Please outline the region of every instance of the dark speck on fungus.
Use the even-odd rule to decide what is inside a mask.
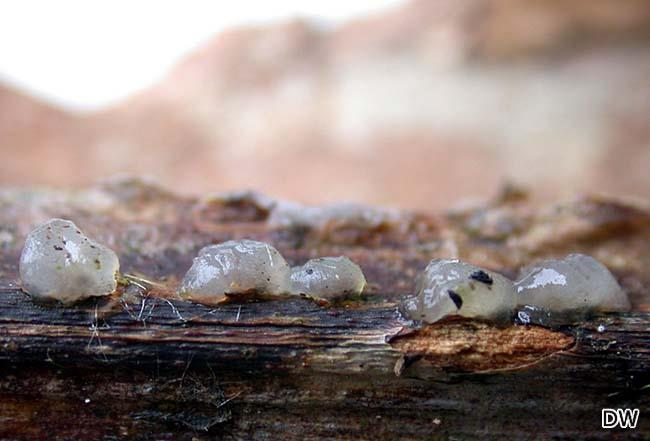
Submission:
[[[422,318],[425,322],[432,323],[450,315],[459,315],[467,317],[501,321],[509,319],[516,306],[516,296],[512,282],[500,274],[493,272],[489,272],[473,265],[458,260],[438,259],[430,262],[418,279],[416,298],[406,298],[402,303],[400,309],[407,318],[416,319]],[[488,279],[492,283],[485,283]]]
[[[361,294],[366,284],[366,280],[360,267],[344,255],[337,257],[323,257],[309,260],[304,265],[292,268],[291,281],[291,289],[293,294],[302,294],[317,298],[329,300],[344,297],[351,294],[356,295]]]
[[[493,285],[493,280],[491,276],[483,270],[479,270],[474,272],[470,275],[470,278],[482,283],[489,285]]]
[[[61,219],[52,219],[47,223],[34,229],[28,236],[20,258],[19,269],[23,290],[35,298],[56,300],[66,303],[71,303],[91,297],[108,295],[115,291],[117,285],[116,274],[119,269],[119,261],[117,255],[107,247],[95,242],[83,242],[83,238],[71,233],[75,226],[72,222]],[[100,260],[104,263],[102,267],[97,267]],[[95,245],[90,248],[89,243]]]
[[[606,267],[592,257],[580,254],[571,254],[562,259],[545,260],[524,268],[518,281],[514,283],[498,273],[482,269],[458,260],[438,259],[431,261],[418,280],[416,297],[404,298],[399,310],[408,318],[431,323],[450,315],[501,321],[511,318],[516,306],[526,308],[517,315],[521,323],[546,322],[548,312],[586,312],[592,310],[605,310],[622,311],[629,310],[630,304],[626,294]],[[532,319],[530,311],[534,311],[536,318]]]
[[[459,294],[458,294],[452,290],[448,290],[448,294],[449,296],[459,310],[462,307],[463,301]]]

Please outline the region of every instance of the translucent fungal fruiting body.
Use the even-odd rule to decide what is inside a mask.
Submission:
[[[117,255],[110,249],[86,237],[72,221],[59,219],[53,219],[45,224],[36,228],[28,236],[20,260],[19,268],[23,289],[35,298],[58,300],[65,303],[70,303],[90,297],[107,295],[115,291],[117,286],[116,275],[119,269],[119,261]]]
[[[500,321],[509,319],[516,305],[516,295],[512,282],[503,276],[457,260],[436,259],[431,261],[418,281],[416,297],[405,300],[400,308],[407,318],[415,320],[422,320],[429,323],[435,322],[446,316],[453,315],[481,318]]]
[[[400,215],[397,211],[384,209],[352,203],[342,203],[319,207],[307,206],[290,202],[278,202],[273,208],[268,220],[271,226],[288,228],[303,227],[321,229],[327,226],[335,226],[353,228],[376,228],[383,225],[389,225],[399,221]]]
[[[227,241],[217,245],[206,246],[200,250],[191,267],[183,279],[179,291],[180,295],[191,300],[208,304],[214,304],[222,302],[229,295],[250,295],[254,297],[275,296],[288,293],[291,269],[283,257],[274,247],[261,242],[250,240]]]
[[[291,291],[295,294],[305,294],[310,296],[329,300],[352,295],[359,295],[364,289],[366,281],[361,268],[345,256],[338,257],[325,257],[310,260],[301,266],[293,267],[291,274]]]
[[[630,306],[627,296],[607,268],[592,257],[581,254],[571,254],[560,260],[546,260],[525,268],[520,274],[520,280],[515,283],[519,304],[537,306],[550,311],[569,311],[598,309],[605,310],[629,310]]]

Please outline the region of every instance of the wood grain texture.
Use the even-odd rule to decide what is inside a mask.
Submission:
[[[650,435],[648,386],[650,382],[649,245],[650,217],[642,206],[590,197],[553,208],[529,207],[525,201],[502,201],[449,216],[405,214],[393,224],[368,226],[340,223],[314,229],[269,226],[267,209],[251,198],[194,200],[132,182],[75,193],[6,193],[0,197],[0,238],[13,236],[2,244],[0,290],[0,439],[559,439],[647,439]],[[414,277],[431,258],[453,254],[511,275],[522,262],[572,251],[590,252],[608,264],[631,297],[635,311],[623,314],[600,314],[581,321],[548,328],[524,325],[500,326],[468,320],[451,319],[423,328],[400,317],[396,301],[413,290]],[[295,265],[317,255],[348,255],[362,266],[370,284],[367,299],[326,307],[301,299],[206,307],[180,300],[172,292],[199,246],[236,237],[250,237],[270,241]],[[132,283],[111,297],[71,307],[38,305],[18,289],[16,261],[25,234],[39,219],[55,215],[69,218],[119,252],[123,272],[142,276],[156,283],[145,290]],[[604,431],[600,427],[601,407],[641,407],[641,416],[637,430]]]

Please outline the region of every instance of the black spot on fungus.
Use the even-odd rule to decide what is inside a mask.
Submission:
[[[310,275],[313,274],[314,270],[310,268],[306,270],[306,273]]]
[[[63,247],[56,245],[54,245],[53,248],[58,251],[62,251],[63,249]]]
[[[449,296],[459,310],[462,307],[463,301],[460,295],[452,290],[448,290],[448,294]]]
[[[473,272],[470,276],[470,278],[482,283],[489,285],[493,285],[493,280],[490,276],[489,274],[482,270],[480,270]]]

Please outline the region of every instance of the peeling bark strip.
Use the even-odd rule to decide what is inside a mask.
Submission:
[[[650,297],[650,216],[644,206],[587,197],[559,207],[534,207],[524,202],[496,204],[448,216],[401,214],[363,220],[359,213],[310,225],[272,227],[267,221],[277,202],[251,196],[202,200],[179,197],[135,181],[68,193],[0,192],[0,384],[0,439],[174,439],[482,439],[644,439],[650,437],[650,419],[642,417],[650,405],[650,315],[647,308]],[[434,257],[457,257],[508,275],[532,260],[563,255],[578,251],[596,256],[610,268],[631,297],[634,313],[598,315],[587,321],[552,329],[530,326],[496,326],[476,321],[450,319],[418,330],[399,316],[395,303],[405,294],[413,294],[415,277]],[[171,294],[199,248],[234,238],[251,238],[275,245],[293,266],[319,255],[346,255],[361,265],[368,280],[368,299],[325,307],[307,300],[230,304],[212,308],[183,301]],[[17,260],[25,235],[34,225],[55,216],[67,217],[118,252],[128,286],[118,295],[71,307],[48,307],[37,304],[17,289]],[[600,408],[642,408],[636,431],[604,432],[600,427]],[[143,278],[157,284],[149,290]]]
[[[234,305],[213,309],[185,302],[148,298],[142,309],[147,312],[138,317],[128,312],[141,309],[138,305],[129,305],[117,313],[96,309],[58,309],[34,308],[21,292],[10,292],[3,295],[0,340],[3,344],[0,359],[14,363],[41,361],[45,359],[78,366],[93,365],[97,360],[115,364],[160,367],[184,363],[188,356],[207,361],[221,370],[239,371],[244,366],[250,370],[277,369],[344,374],[365,373],[385,374],[393,371],[400,358],[418,356],[430,362],[431,367],[445,367],[448,371],[477,372],[522,366],[568,348],[575,341],[570,335],[538,327],[512,326],[501,329],[491,325],[469,321],[435,324],[418,331],[409,330],[394,306],[347,309],[323,308],[308,301],[287,301]],[[65,339],[65,347],[58,347],[57,339]],[[33,310],[29,316],[25,317],[26,310]],[[59,359],[61,350],[66,360]]]
[[[539,327],[525,327],[521,326],[500,328],[488,324],[468,321],[456,323],[449,321],[443,323],[437,323],[408,335],[395,338],[392,342],[392,346],[404,354],[406,360],[417,358],[431,366],[468,372],[481,372],[486,373],[494,371],[527,367],[549,356],[570,348],[576,340],[570,335]]]
[[[149,297],[140,317],[136,303],[108,315],[99,307],[51,309],[35,306],[20,292],[6,292],[0,304],[0,408],[3,417],[0,435],[12,439],[52,438],[95,439],[110,436],[138,439],[242,439],[308,439],[322,437],[350,439],[403,437],[430,440],[432,435],[488,439],[529,439],[530,433],[558,435],[573,439],[600,437],[599,414],[601,407],[628,406],[647,408],[650,402],[644,388],[650,380],[649,321],[647,312],[600,316],[587,323],[557,331],[537,327],[511,326],[502,328],[471,321],[445,321],[416,332],[404,327],[392,306],[328,309],[306,301],[275,302],[225,306],[218,309]],[[647,436],[650,427],[642,419],[638,437]],[[36,424],[28,424],[34,411],[40,416]]]

